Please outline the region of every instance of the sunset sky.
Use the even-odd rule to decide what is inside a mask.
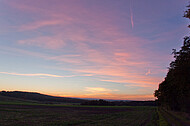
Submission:
[[[173,48],[179,49],[182,44],[184,36],[188,34],[188,20],[182,17],[188,4],[188,0],[0,0],[0,90],[16,91],[14,90],[37,92],[58,96],[85,98],[120,99],[125,100],[150,100],[154,99],[153,92],[158,88],[158,84],[163,80],[166,75],[169,64],[173,59],[171,53]]]

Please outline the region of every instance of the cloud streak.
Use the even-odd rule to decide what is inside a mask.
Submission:
[[[61,78],[70,77],[74,77],[74,75],[66,76],[64,76],[52,74],[39,73],[29,74],[17,73],[13,72],[0,72],[2,74],[12,75],[21,76],[34,77],[50,77]]]
[[[130,13],[131,25],[133,29],[134,27],[133,14],[132,7],[132,0],[130,0]]]
[[[144,74],[146,75],[150,75],[151,73],[150,69],[148,69],[148,71]]]
[[[106,89],[108,88],[96,87],[85,87],[85,91],[93,93],[104,93],[108,92],[119,91],[115,89],[116,90]]]

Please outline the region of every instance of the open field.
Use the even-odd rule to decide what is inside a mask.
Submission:
[[[190,115],[188,113],[180,112],[169,111],[164,109],[159,108],[159,114],[161,114],[161,115],[167,123],[163,123],[163,126],[170,126],[168,125],[175,126],[190,126]],[[162,120],[161,123],[163,122]]]
[[[107,107],[100,106],[98,107],[94,106],[60,105],[47,105],[27,104],[23,104],[19,103],[13,104],[15,103],[9,104],[4,102],[0,103],[0,125],[6,125],[4,126],[15,125],[23,126],[26,125],[60,125],[67,126],[67,125],[98,126],[103,126],[101,125],[108,126],[156,126],[157,124],[157,116],[156,107]]]
[[[16,101],[12,102],[8,101],[0,101],[0,126],[13,126],[11,125],[23,126],[28,125],[39,126],[47,125],[52,126],[68,126],[73,125],[80,126],[117,126],[174,126],[172,125],[179,126],[190,126],[190,118],[189,114],[180,112],[167,111],[163,109],[157,107],[143,106],[82,106],[77,104],[73,105],[68,103],[66,104],[42,104],[27,102]]]

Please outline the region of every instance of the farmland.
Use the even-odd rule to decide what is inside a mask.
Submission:
[[[0,105],[0,125],[10,126],[11,125],[17,125],[21,126],[28,125],[61,125],[65,126],[69,125],[96,126],[102,126],[100,125],[109,126],[156,126],[157,124],[158,117],[157,112],[157,108],[155,107],[137,107],[115,106],[111,107],[105,106],[91,106],[69,105],[56,105],[34,104],[29,104],[19,103],[1,102]]]
[[[174,111],[170,111],[160,107],[156,106],[148,106],[155,102],[145,101],[136,101],[126,102],[122,101],[114,102],[110,102],[103,100],[93,100],[89,101],[80,99],[76,99],[57,97],[50,96],[37,93],[19,92],[14,93],[10,96],[4,95],[0,95],[0,126],[24,126],[28,125],[33,126],[168,126],[172,125],[179,126],[190,126],[190,118],[189,113],[186,113]],[[11,91],[7,93],[12,93]],[[18,94],[22,93],[22,95]]]

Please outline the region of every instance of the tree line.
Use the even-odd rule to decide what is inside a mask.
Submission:
[[[120,101],[108,101],[101,99],[97,100],[92,100],[81,103],[81,105],[85,105],[96,106],[155,106],[158,104],[154,101],[122,101],[124,100]]]
[[[190,36],[185,36],[184,39],[183,44],[180,50],[178,51],[175,49],[173,49],[174,61],[171,62],[169,68],[168,67],[168,72],[164,80],[159,85],[159,86],[158,90],[155,90],[154,94],[158,99],[158,103],[160,106],[165,108],[168,109],[181,111],[190,112]],[[187,7],[187,11],[185,11],[184,16],[185,18],[190,19],[190,5],[188,6]],[[190,28],[190,24],[188,27]]]

